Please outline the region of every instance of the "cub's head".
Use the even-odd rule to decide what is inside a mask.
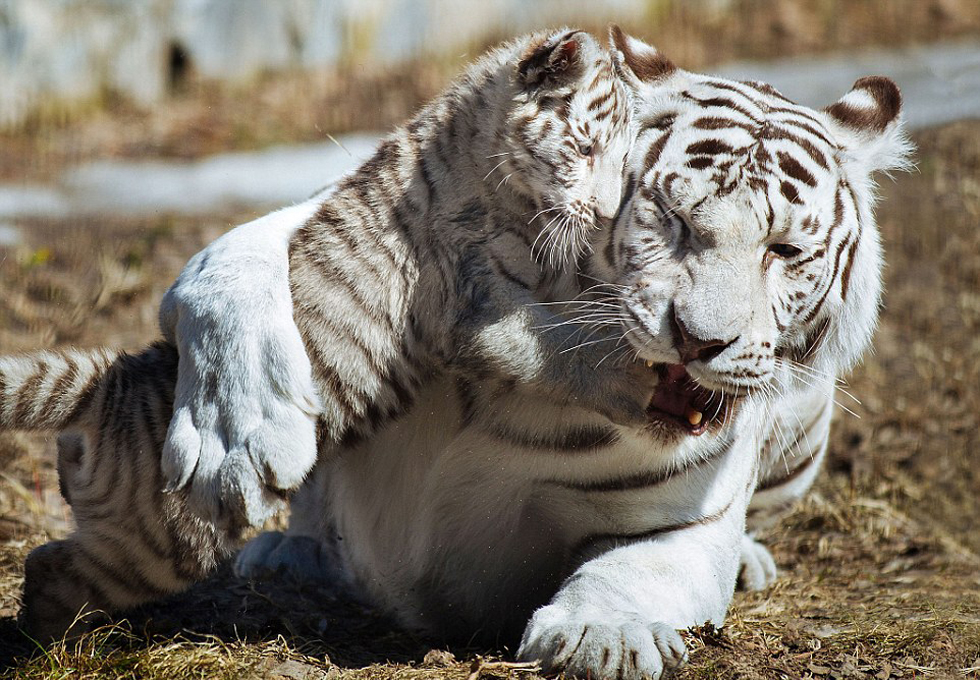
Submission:
[[[732,81],[684,72],[652,47],[614,30],[618,67],[638,92],[635,119],[639,135],[629,162],[624,209],[610,233],[601,235],[592,264],[596,276],[625,285],[621,311],[627,339],[639,357],[661,373],[661,384],[652,406],[682,420],[690,412],[711,411],[710,399],[782,389],[795,382],[824,384],[852,366],[866,349],[877,320],[881,289],[882,254],[874,215],[874,172],[905,167],[910,147],[900,125],[901,96],[894,82],[882,77],[862,78],[838,101],[819,112],[794,104],[765,83]]]
[[[586,32],[565,29],[555,33],[532,36],[514,69],[512,81],[514,100],[506,122],[508,133],[507,147],[498,158],[500,181],[513,172],[508,183],[534,198],[540,206],[539,222],[541,233],[535,249],[559,266],[582,254],[597,218],[612,218],[616,214],[622,194],[624,164],[632,141],[630,114],[632,104],[629,91],[615,70],[609,52]]]

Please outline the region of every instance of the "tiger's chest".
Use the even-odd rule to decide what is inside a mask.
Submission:
[[[721,433],[667,441],[650,433],[610,427],[597,417],[570,406],[557,406],[530,394],[497,392],[491,403],[473,405],[454,380],[446,378],[426,387],[410,413],[375,437],[328,464],[316,477],[317,492],[340,536],[349,566],[375,599],[400,612],[423,612],[448,599],[462,612],[478,613],[523,611],[516,603],[540,604],[581,561],[609,542],[643,540],[718,509],[752,471],[752,447],[734,426]],[[437,595],[428,587],[433,581],[441,584]]]

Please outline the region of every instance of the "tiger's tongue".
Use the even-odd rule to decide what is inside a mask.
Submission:
[[[649,408],[662,411],[681,418],[686,418],[690,412],[693,394],[689,386],[687,371],[683,365],[667,365],[651,401]]]

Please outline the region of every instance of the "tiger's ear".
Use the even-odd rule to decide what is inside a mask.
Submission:
[[[848,155],[859,162],[866,172],[908,169],[911,164],[909,160],[913,147],[904,130],[901,119],[902,99],[899,88],[891,79],[880,76],[869,76],[857,80],[850,91],[835,103],[825,108]]]
[[[677,69],[673,62],[653,46],[626,34],[618,25],[611,25],[609,31],[609,38],[612,48],[612,53],[614,62],[621,75],[627,83],[636,88],[641,84],[654,84],[671,76]]]
[[[575,30],[553,36],[532,46],[521,59],[518,65],[518,77],[525,88],[533,88],[552,83],[562,83],[572,79],[580,70],[583,40],[589,36],[583,32]]]

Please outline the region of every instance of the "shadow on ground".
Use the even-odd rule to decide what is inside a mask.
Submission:
[[[86,636],[83,646],[97,648],[100,655],[114,650],[139,656],[141,649],[179,639],[188,643],[216,647],[241,643],[252,645],[288,641],[289,647],[328,665],[343,668],[360,668],[377,664],[409,664],[421,662],[437,642],[421,639],[399,630],[391,619],[354,600],[338,596],[333,590],[318,585],[268,581],[252,582],[236,578],[227,565],[208,580],[179,595],[140,608],[118,617],[101,632]],[[32,658],[35,665],[46,656],[40,647],[17,628],[15,617],[0,618],[0,674],[21,667]],[[54,653],[71,652],[75,646],[69,641]],[[457,653],[465,656],[480,650],[456,648]]]

